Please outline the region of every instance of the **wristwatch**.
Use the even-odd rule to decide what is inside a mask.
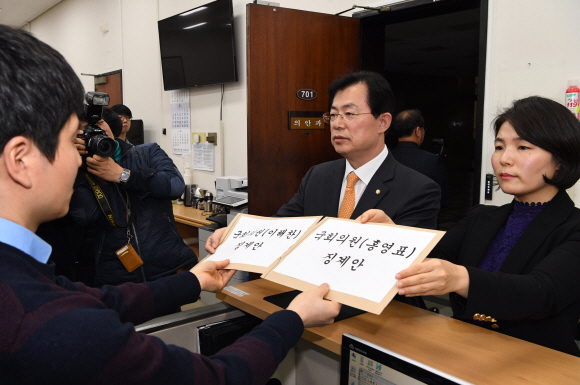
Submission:
[[[120,173],[119,178],[120,183],[124,185],[126,184],[130,176],[130,170],[128,169],[122,169],[124,170]]]

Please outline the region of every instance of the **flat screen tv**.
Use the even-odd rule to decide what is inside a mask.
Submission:
[[[217,0],[159,21],[158,23],[164,89],[169,90],[227,83],[237,81],[232,0]]]

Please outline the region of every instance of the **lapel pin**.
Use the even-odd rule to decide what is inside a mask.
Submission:
[[[377,195],[379,195],[381,191],[379,190],[381,189],[377,189],[376,192]]]

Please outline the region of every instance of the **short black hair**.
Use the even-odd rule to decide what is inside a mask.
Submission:
[[[2,152],[8,141],[17,136],[23,136],[29,138],[50,162],[54,161],[60,132],[71,115],[82,110],[84,91],[82,84],[72,68],[58,52],[26,32],[0,24],[0,152]]]
[[[420,110],[416,109],[411,109],[409,110],[405,110],[399,113],[394,119],[392,128],[399,139],[400,138],[407,137],[413,134],[413,131],[418,127],[424,127],[425,123]]]
[[[328,110],[330,111],[336,93],[356,84],[365,84],[367,87],[367,103],[371,110],[372,115],[377,118],[383,113],[393,113],[394,105],[394,95],[390,85],[384,77],[378,73],[366,71],[359,71],[361,72],[351,73],[333,81],[328,89],[329,97],[329,103]]]
[[[110,108],[104,108],[102,115],[103,120],[108,124],[111,130],[114,137],[118,137],[122,132],[122,128],[123,124],[119,116]]]
[[[132,113],[130,109],[126,106],[122,104],[117,104],[109,108],[118,115],[123,115],[128,116],[131,120],[132,118]]]
[[[494,121],[494,129],[496,137],[503,123],[508,122],[515,130],[519,137],[551,153],[559,168],[551,179],[544,176],[544,180],[548,183],[556,186],[560,189],[566,189],[572,187],[580,178],[580,123],[573,114],[564,106],[552,100],[537,96],[533,96],[514,101],[512,106],[503,111]]]

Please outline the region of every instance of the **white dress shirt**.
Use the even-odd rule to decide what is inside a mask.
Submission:
[[[349,173],[354,171],[359,178],[359,179],[355,185],[355,208],[370,181],[378,169],[387,157],[388,153],[388,150],[385,144],[383,151],[377,156],[362,166],[355,170],[347,160],[346,161],[345,173],[343,179],[338,209],[339,211],[343,200],[347,183],[347,177]]]

